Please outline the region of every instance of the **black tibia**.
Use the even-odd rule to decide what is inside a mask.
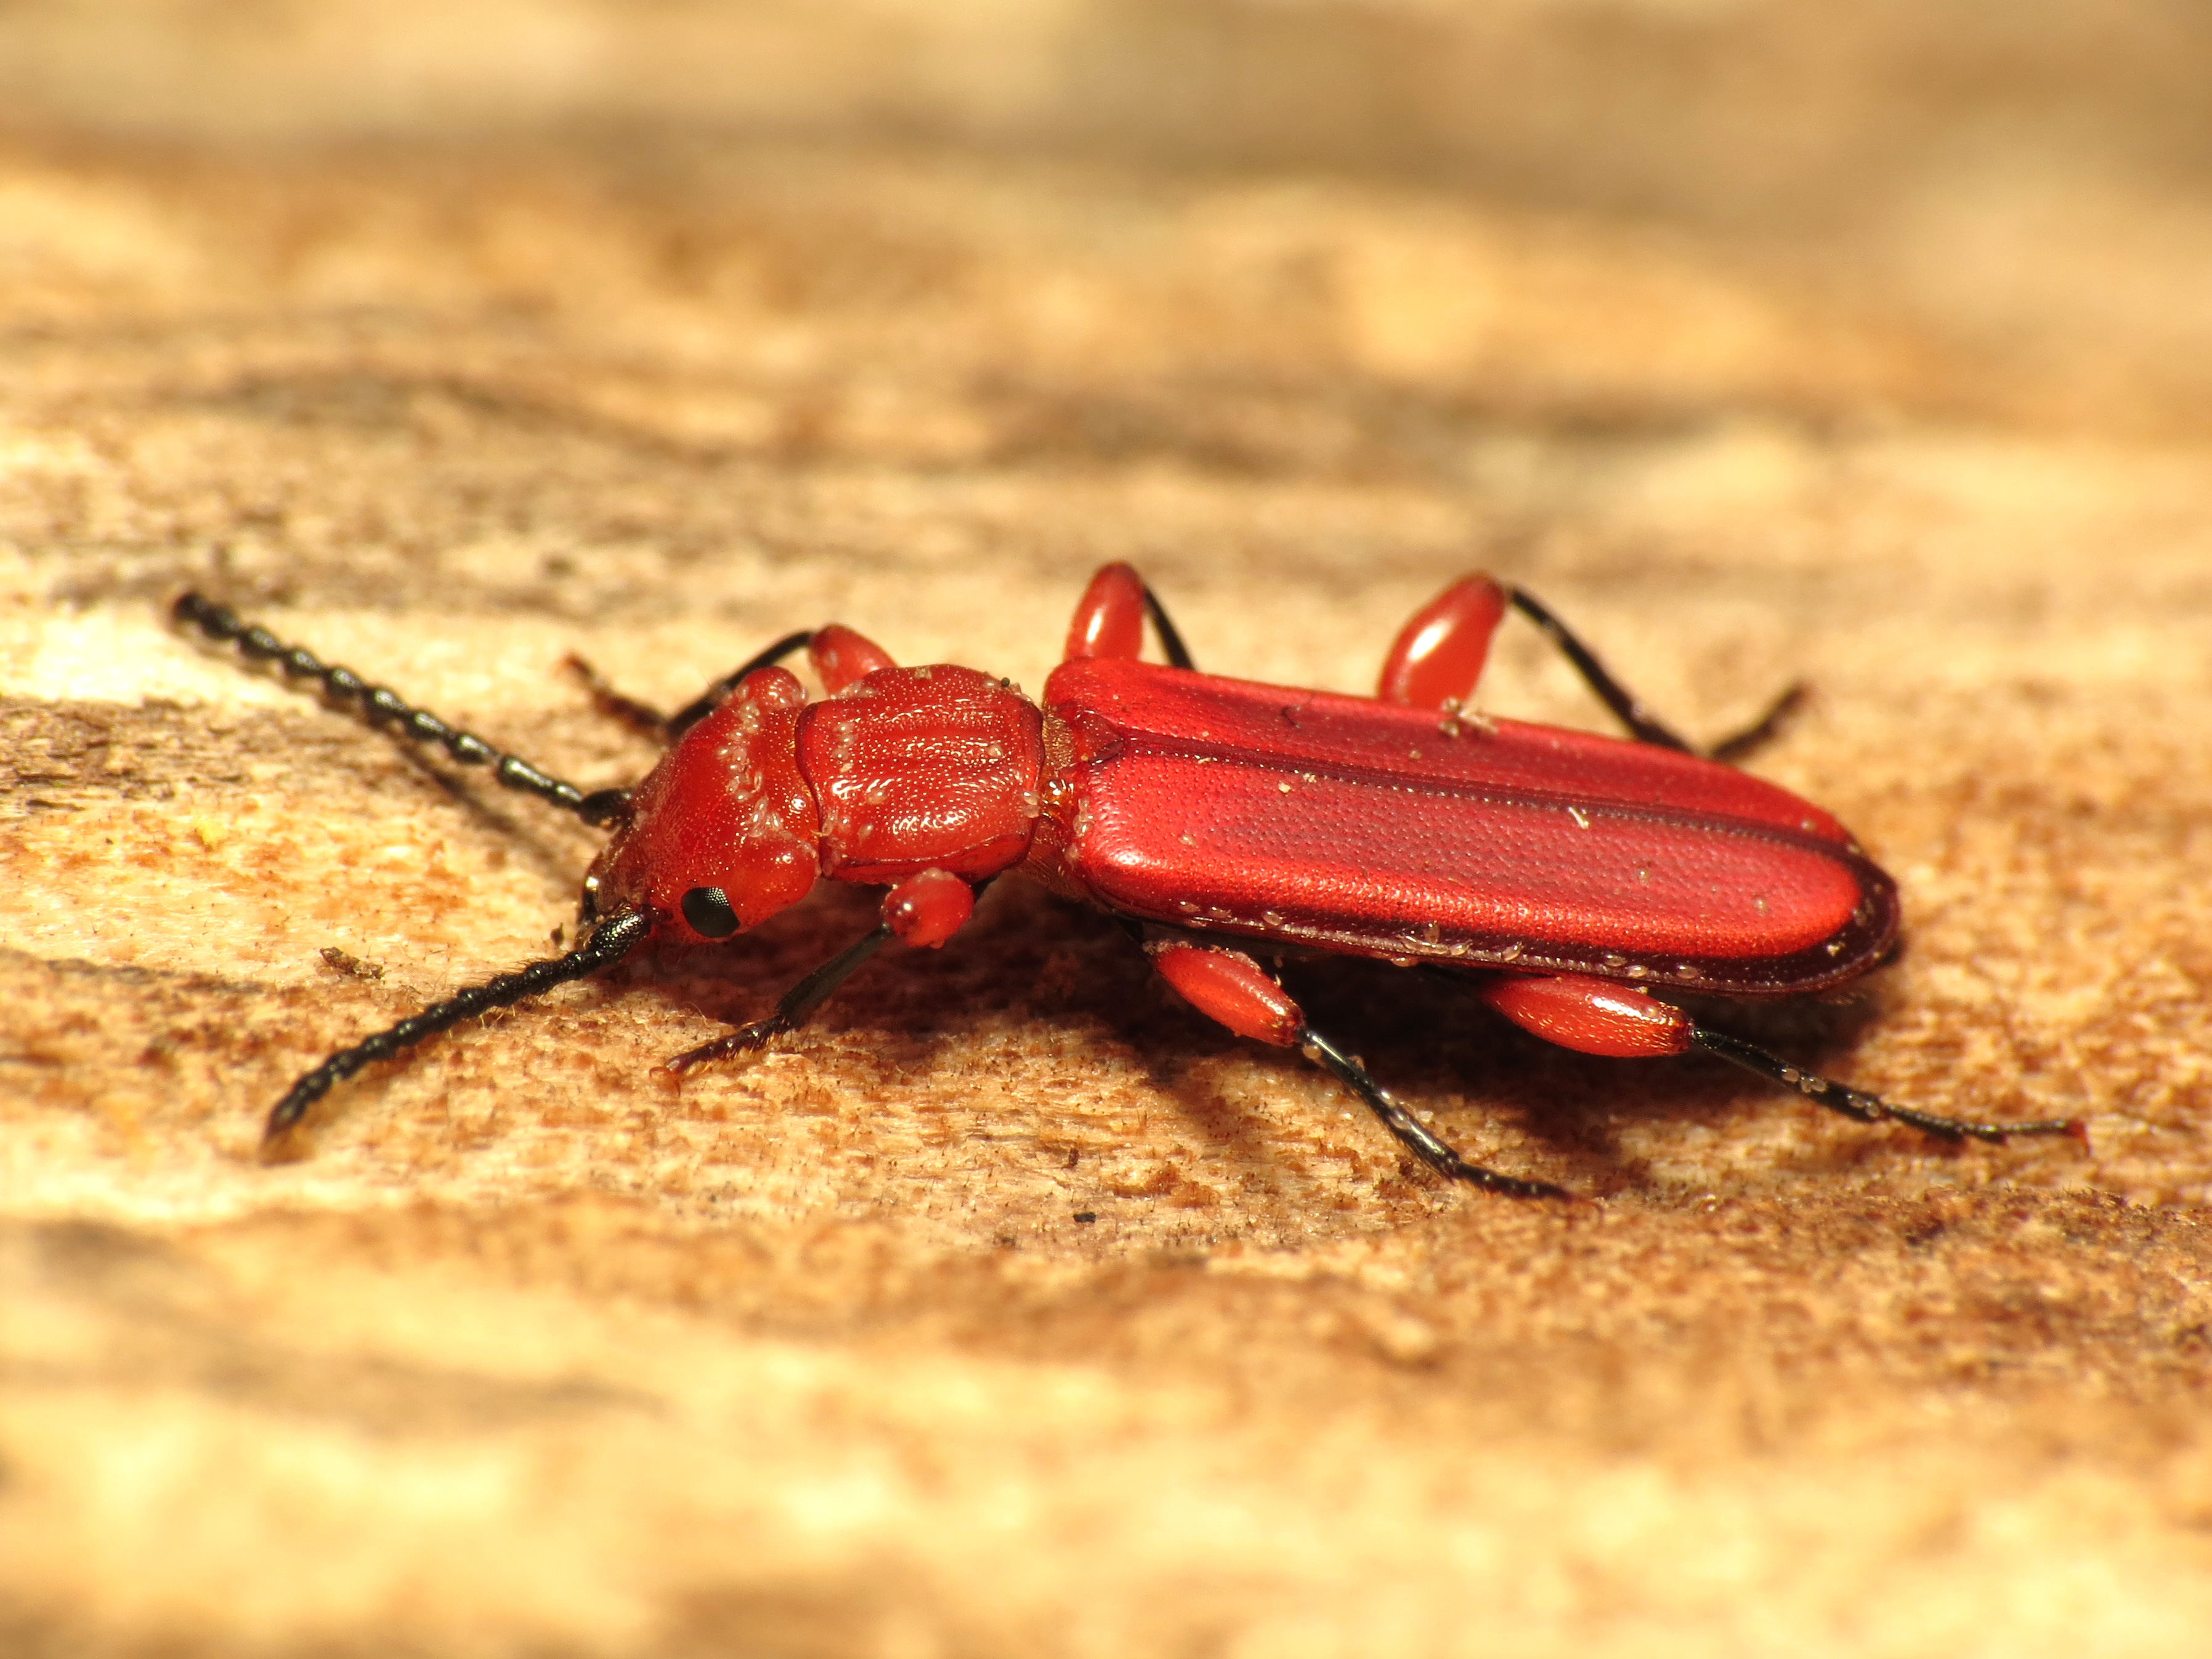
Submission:
[[[664,721],[663,734],[671,743],[719,707],[749,675],[775,663],[810,645],[814,630],[804,630],[784,636],[735,669],[712,683],[700,696]]]
[[[673,1057],[665,1063],[669,1069],[680,1073],[702,1063],[757,1050],[775,1037],[799,1027],[845,981],[894,935],[887,923],[880,925],[805,976],[787,992],[770,1015],[700,1047]]]
[[[588,976],[621,960],[646,934],[648,921],[641,912],[626,911],[605,919],[580,948],[556,960],[541,960],[458,993],[347,1049],[336,1052],[300,1078],[271,1110],[264,1129],[264,1147],[277,1142],[323,1094],[371,1063],[390,1057],[469,1018],[532,997],[561,984]]]
[[[1470,1163],[1381,1089],[1362,1063],[1308,1026],[1301,1028],[1297,1039],[1302,1052],[1353,1092],[1396,1138],[1441,1175],[1509,1196],[1532,1198],[1569,1198],[1572,1195],[1553,1184],[1503,1175]]]
[[[1520,588],[1509,586],[1506,590],[1510,603],[1548,637],[1573,665],[1592,691],[1638,740],[1685,752],[1695,753],[1694,748],[1662,723],[1611,675],[1596,657],[1541,602]]]
[[[1542,603],[1518,587],[1506,588],[1510,603],[1552,640],[1595,694],[1637,740],[1729,762],[1742,759],[1772,738],[1808,698],[1808,690],[1802,682],[1790,686],[1757,722],[1704,752],[1675,733],[1615,680],[1591,651]]]
[[[1162,603],[1148,584],[1144,588],[1144,597],[1147,610],[1164,654],[1170,666],[1182,669],[1193,669],[1194,664],[1185,644]]]
[[[596,825],[609,821],[609,790],[590,795],[425,711],[413,707],[387,687],[370,683],[345,667],[326,664],[304,648],[286,644],[263,627],[244,622],[235,614],[194,592],[186,592],[172,607],[176,621],[194,626],[210,640],[234,645],[247,662],[276,663],[289,681],[312,681],[334,703],[351,707],[371,726],[392,728],[419,742],[441,745],[452,759],[465,766],[489,766],[497,782],[505,787],[536,796]]]
[[[1949,1141],[1968,1137],[1999,1143],[2013,1135],[2067,1135],[2080,1137],[2084,1130],[2079,1119],[2048,1119],[1995,1123],[1979,1123],[1949,1118],[1887,1103],[1880,1098],[1794,1068],[1777,1057],[1730,1035],[1692,1027],[1692,1045],[1729,1061],[1767,1080],[1798,1092],[1815,1103],[1864,1123],[1893,1120]]]

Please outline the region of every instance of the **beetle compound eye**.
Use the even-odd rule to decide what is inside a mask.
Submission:
[[[694,887],[685,893],[679,904],[684,919],[694,930],[703,936],[716,939],[728,937],[738,930],[739,921],[724,890],[719,887]]]

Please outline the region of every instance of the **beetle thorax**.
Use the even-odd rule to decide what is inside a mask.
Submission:
[[[1006,869],[1024,857],[1037,818],[1044,762],[1039,710],[1008,683],[967,668],[939,665],[872,672],[835,696],[805,708],[799,722],[799,767],[820,805],[821,871],[836,879],[863,883],[894,882],[925,869],[941,869],[974,881]]]
[[[692,893],[720,891],[740,928],[749,928],[805,897],[820,875],[820,813],[797,762],[797,728],[806,695],[795,676],[773,667],[750,675],[729,699],[683,736],[633,792],[629,815],[594,863],[586,890],[599,913],[641,907],[653,914],[664,929],[688,937],[684,899]]]

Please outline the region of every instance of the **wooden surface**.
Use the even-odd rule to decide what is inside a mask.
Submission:
[[[242,47],[226,44],[185,137],[132,135],[73,106],[0,149],[0,1649],[28,1655],[2143,1655],[2195,1652],[2212,1617],[2211,1147],[2212,357],[2188,190],[2107,146],[2108,191],[2028,156],[2006,190],[1823,221],[1618,210],[1378,173],[1357,154],[1229,168],[1166,142],[1118,150],[682,130],[304,136],[214,136]],[[1443,989],[1363,966],[1306,969],[1306,1004],[1471,1155],[1597,1200],[1524,1205],[1440,1189],[1298,1059],[1227,1038],[1175,1002],[1102,918],[1009,881],[944,953],[889,954],[776,1053],[671,1084],[655,1062],[746,1017],[869,922],[865,894],[831,894],[726,950],[635,966],[459,1032],[334,1094],[300,1164],[255,1160],[259,1115],[319,1055],[453,988],[548,951],[595,840],[173,634],[162,608],[188,582],[590,788],[649,763],[559,669],[574,648],[639,695],[673,704],[777,633],[835,617],[912,661],[957,660],[1040,685],[1087,572],[1139,562],[1209,668],[1358,690],[1402,615],[1468,566],[1523,582],[1577,624],[1644,699],[1697,735],[1723,733],[1799,675],[1819,701],[1755,768],[1834,809],[1901,880],[1910,940],[1896,966],[1836,1003],[1713,1013],[1713,1020],[1914,1105],[1978,1117],[2083,1113],[2093,1141],[1953,1150],[1822,1116],[1711,1063],[1611,1063],[1546,1050]],[[1564,668],[1509,627],[1483,699],[1496,711],[1601,725]],[[302,45],[294,100],[352,82]]]

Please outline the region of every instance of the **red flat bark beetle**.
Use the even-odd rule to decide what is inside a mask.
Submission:
[[[1583,1052],[1632,1057],[1709,1051],[1861,1122],[1895,1120],[1943,1139],[2084,1133],[2076,1119],[1973,1123],[1908,1109],[1799,1069],[1740,1038],[1700,1027],[1655,990],[1770,997],[1825,990],[1875,967],[1898,935],[1896,886],[1830,814],[1726,763],[1769,733],[1796,692],[1749,731],[1703,755],[1650,716],[1540,602],[1482,574],[1463,578],[1414,615],[1388,653],[1374,699],[1285,688],[1198,673],[1164,608],[1129,566],[1101,569],[1077,606],[1062,662],[1035,704],[1006,681],[957,665],[899,668],[880,647],[842,625],[787,635],[669,717],[617,695],[580,664],[603,706],[665,737],[664,757],[635,789],[583,792],[190,592],[174,602],[174,618],[329,698],[612,833],[583,883],[580,948],[466,989],[320,1062],[270,1109],[263,1144],[276,1147],[333,1085],[463,1020],[600,971],[641,948],[727,939],[797,902],[823,878],[885,887],[879,924],[795,984],[769,1016],[667,1063],[677,1070],[752,1050],[798,1026],[885,942],[939,947],[969,917],[977,887],[1015,869],[1116,917],[1184,999],[1236,1033],[1299,1050],[1341,1081],[1407,1148],[1443,1175],[1514,1196],[1566,1196],[1560,1189],[1470,1164],[1391,1098],[1346,1050],[1314,1027],[1259,954],[1322,951],[1458,974],[1482,1002],[1541,1038]],[[1508,608],[1543,630],[1632,735],[1626,740],[1478,716],[1465,708]],[[781,660],[805,650],[828,695],[812,702]],[[1168,663],[1139,660],[1148,615]]]

